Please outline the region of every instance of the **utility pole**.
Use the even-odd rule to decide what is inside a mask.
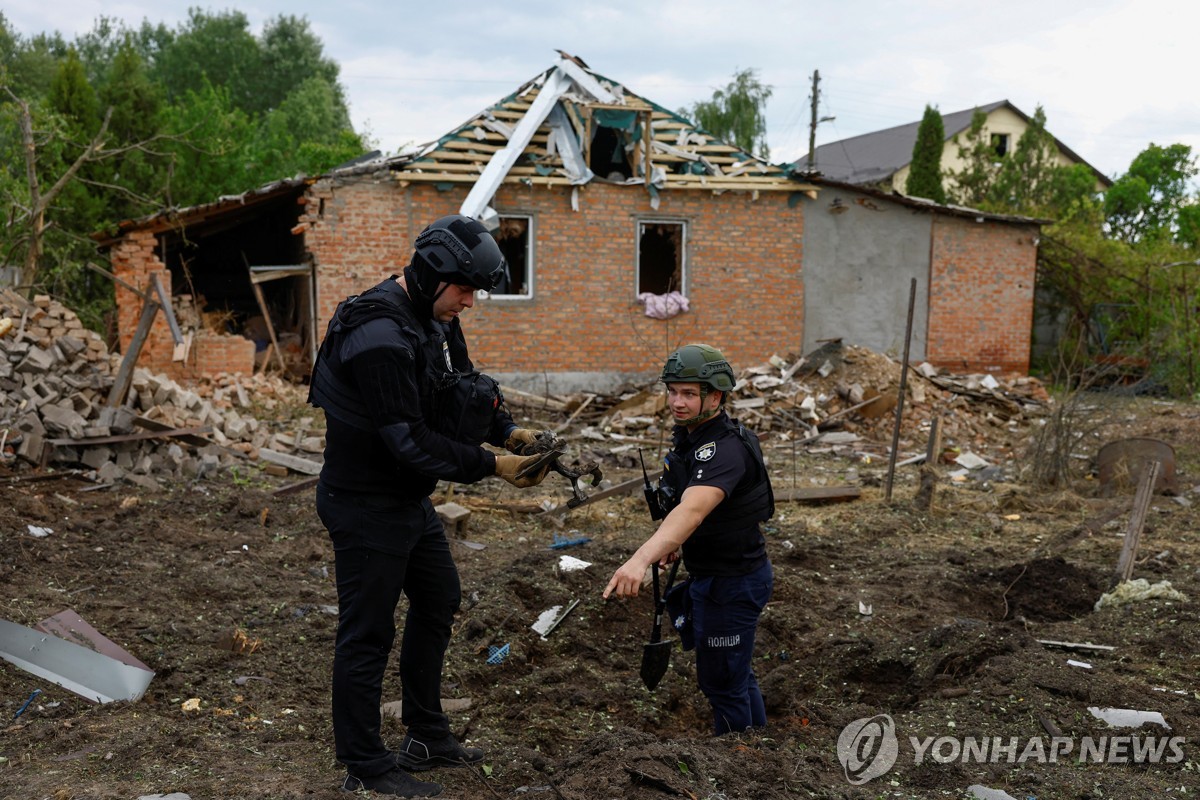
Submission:
[[[815,168],[815,146],[816,130],[819,123],[835,120],[834,116],[818,117],[819,89],[820,76],[818,70],[814,70],[812,78],[811,109],[811,115],[807,169],[811,173]]]
[[[819,70],[814,70],[812,78],[811,105],[811,116],[807,167],[810,172],[814,170],[815,162],[815,147],[816,129],[818,124],[819,76]]]

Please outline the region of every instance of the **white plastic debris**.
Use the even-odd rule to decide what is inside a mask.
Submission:
[[[968,787],[967,790],[975,800],[1015,800],[1017,799],[1002,790],[991,788],[976,784]]]
[[[863,616],[869,616],[873,615],[873,609],[872,605],[864,603],[860,599],[858,606],[859,614]]]
[[[36,538],[45,538],[54,532],[51,528],[32,525],[28,525],[28,534]]]
[[[990,465],[988,461],[970,451],[959,454],[954,460],[959,465],[969,470],[980,469]]]
[[[1090,670],[1094,667],[1089,663],[1071,659],[1067,659],[1067,665],[1083,669]]]
[[[560,556],[558,567],[561,572],[568,572],[581,570],[591,566],[591,562],[587,562],[577,558],[567,555]]]
[[[1110,727],[1125,728],[1138,728],[1146,724],[1157,724],[1167,730],[1172,730],[1160,712],[1146,711],[1127,709],[1088,707],[1088,711],[1097,718],[1107,723]]]
[[[993,390],[999,388],[1000,384],[991,374],[987,374],[980,381],[981,386]]]

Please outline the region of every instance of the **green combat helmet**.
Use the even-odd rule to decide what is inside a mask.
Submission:
[[[690,382],[699,383],[702,404],[711,388],[722,392],[721,405],[723,405],[728,395],[734,388],[735,376],[732,368],[719,350],[707,344],[690,344],[682,347],[669,356],[664,366],[660,379],[663,383]],[[716,409],[711,412],[678,423],[685,425],[694,424],[715,415]]]

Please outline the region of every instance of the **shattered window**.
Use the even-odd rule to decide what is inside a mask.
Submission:
[[[639,173],[634,163],[635,152],[642,135],[643,126],[648,124],[648,117],[635,110],[591,107],[591,140],[588,144],[588,165],[594,174],[604,179],[616,182],[623,182]]]
[[[661,295],[684,291],[684,279],[686,228],[684,222],[646,220],[638,223],[638,267],[637,294],[648,293]]]
[[[492,233],[507,262],[507,273],[491,296],[532,298],[532,234],[533,221],[531,216],[501,215],[499,219],[499,228]]]

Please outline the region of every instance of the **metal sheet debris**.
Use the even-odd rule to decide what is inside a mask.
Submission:
[[[537,621],[531,627],[534,631],[538,632],[543,640],[561,623],[580,602],[578,599],[574,600],[563,611],[561,605],[556,605],[542,612]]]
[[[1146,724],[1157,724],[1167,730],[1171,730],[1171,726],[1166,722],[1161,712],[1143,711],[1127,709],[1088,707],[1088,711],[1097,718],[1107,723],[1110,727],[1125,728],[1138,728]]]
[[[0,656],[21,669],[50,681],[89,700],[102,704],[119,700],[137,700],[142,696],[154,676],[153,672],[124,664],[110,657],[51,635],[4,620],[0,620]]]

